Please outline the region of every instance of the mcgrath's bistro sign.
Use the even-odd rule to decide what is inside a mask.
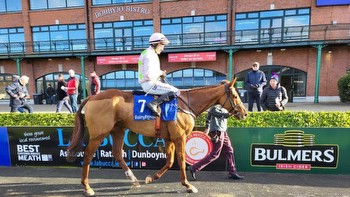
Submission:
[[[338,145],[328,144],[315,144],[315,135],[311,134],[304,134],[304,131],[298,130],[289,130],[284,132],[284,134],[274,134],[274,144],[251,144],[251,166],[274,167],[277,169],[300,170],[311,170],[311,168],[337,168],[339,155],[339,149]]]
[[[100,56],[96,58],[97,65],[104,65],[121,64],[136,64],[138,63],[139,55],[125,55],[123,56]]]
[[[168,57],[168,61],[171,62],[191,62],[210,61],[216,61],[216,52],[199,52],[195,53],[179,53],[169,54]]]

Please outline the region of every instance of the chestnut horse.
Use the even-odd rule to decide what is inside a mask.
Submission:
[[[125,129],[127,129],[145,136],[156,137],[155,120],[139,121],[134,120],[133,110],[134,104],[133,93],[115,89],[111,89],[96,95],[89,97],[83,101],[75,115],[75,127],[72,136],[71,143],[68,149],[68,154],[67,161],[73,161],[77,152],[81,150],[85,131],[84,118],[89,134],[89,142],[84,153],[81,182],[84,187],[84,191],[85,195],[94,195],[94,191],[90,186],[88,182],[89,166],[95,152],[104,138],[111,134],[113,141],[112,151],[115,158],[119,163],[121,167],[134,186],[140,186],[139,182],[124,160],[122,155],[123,150]],[[210,107],[216,104],[220,104],[231,113],[236,119],[243,119],[247,117],[247,112],[236,91],[233,87],[236,79],[230,82],[226,81],[218,85],[198,88],[182,91],[180,97],[178,97],[178,106],[177,119],[174,121],[161,121],[161,137],[165,139],[166,164],[152,176],[147,176],[145,182],[150,183],[159,178],[173,165],[174,161],[175,149],[180,170],[181,184],[187,188],[187,192],[199,192],[196,188],[188,182],[186,175],[185,150],[186,136],[192,132],[195,122],[195,117],[199,115]]]

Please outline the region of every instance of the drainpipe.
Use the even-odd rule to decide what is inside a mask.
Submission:
[[[316,46],[317,48],[317,56],[316,71],[315,86],[315,90],[314,103],[319,103],[319,90],[320,76],[321,64],[322,52],[322,48],[326,47],[324,46],[326,45],[321,45],[321,44]]]
[[[229,26],[230,30],[229,28],[230,36],[229,43],[232,47],[233,43],[233,0],[231,0],[230,3],[230,11],[229,16],[230,14],[229,18],[230,16],[230,22]]]
[[[82,86],[81,84],[82,92],[82,99],[85,99],[86,97],[86,88],[85,73],[85,61],[84,61],[87,56],[80,56],[77,58],[80,58],[81,64],[81,74],[82,78],[81,80]]]

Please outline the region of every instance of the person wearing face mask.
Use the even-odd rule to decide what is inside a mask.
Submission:
[[[255,100],[256,103],[258,112],[259,111],[261,111],[260,99],[263,88],[266,84],[266,77],[263,71],[259,70],[260,65],[257,61],[252,64],[252,70],[247,73],[245,80],[245,84],[247,88],[248,96],[248,111],[252,112],[253,110],[253,106]]]
[[[163,51],[165,46],[169,44],[168,40],[163,34],[159,33],[154,33],[149,37],[149,42],[150,46],[142,52],[139,58],[138,65],[138,80],[143,90],[148,94],[155,94],[160,96],[152,102],[147,103],[147,107],[151,110],[152,114],[156,116],[160,116],[157,107],[164,102],[169,101],[180,95],[180,91],[175,87],[163,81],[166,76],[166,71],[160,69],[160,61],[158,55]]]
[[[278,76],[276,75],[272,75],[270,79],[270,86],[264,89],[262,94],[261,97],[261,105],[263,109],[263,110],[274,111],[281,111],[285,109],[285,107],[284,107],[288,101],[288,98],[287,93],[285,88],[279,84]]]

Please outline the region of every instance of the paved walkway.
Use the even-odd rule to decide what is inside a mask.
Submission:
[[[306,102],[304,103],[298,102],[294,103],[288,103],[286,106],[286,110],[293,111],[345,111],[350,111],[350,103],[332,102],[321,102],[316,104],[311,102]],[[41,105],[33,105],[34,111],[35,112],[40,112],[51,113],[55,112],[56,108],[56,105],[48,105],[45,104]],[[0,105],[0,112],[9,112],[10,110],[8,104],[2,103]],[[68,113],[68,110],[63,105],[62,110],[63,113]],[[256,111],[256,106],[255,104],[253,110]],[[247,104],[245,104],[246,109],[247,108]]]
[[[141,183],[141,187],[137,188],[133,187],[126,179],[124,173],[121,169],[102,169],[92,168],[90,176],[90,185],[95,191],[97,196],[148,196],[146,197],[160,196],[173,197],[171,196],[181,197],[185,196],[198,197],[350,197],[350,175],[330,175],[287,173],[240,173],[246,177],[243,181],[231,180],[227,178],[227,172],[217,171],[202,171],[197,174],[197,181],[189,181],[200,191],[196,194],[187,194],[184,187],[180,183],[178,170],[170,170],[159,180],[154,183],[147,185],[144,184],[144,178],[149,174],[153,174],[155,170],[132,170]],[[0,196],[14,196],[18,197],[31,196],[82,196],[83,189],[80,183],[81,168],[73,168],[43,167],[0,167]]]

